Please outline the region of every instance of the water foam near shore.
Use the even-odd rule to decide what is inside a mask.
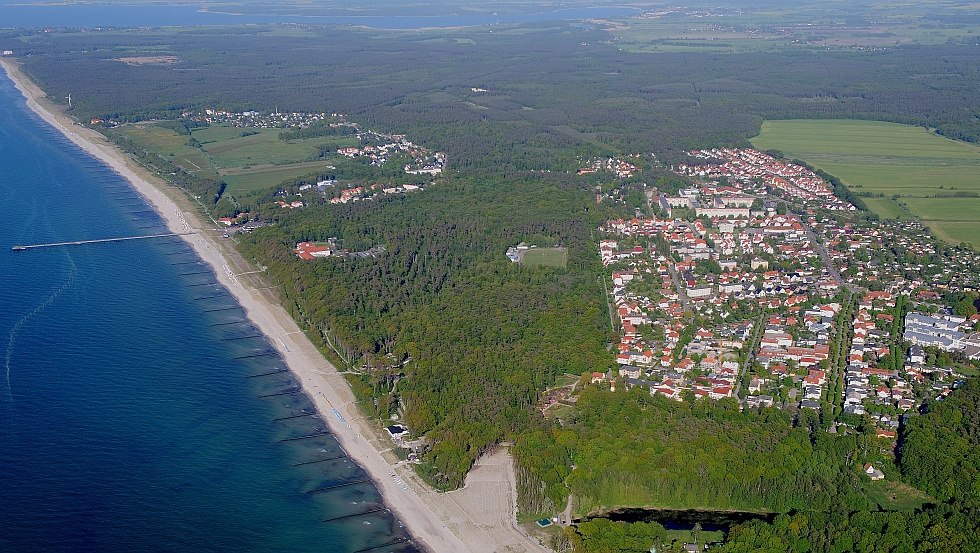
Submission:
[[[12,245],[164,232],[168,224],[125,179],[28,111],[13,84],[0,75],[0,213],[4,222],[0,240],[0,354],[4,362],[5,387],[0,397],[0,489],[5,490],[0,512],[4,525],[0,549],[14,551],[174,551],[303,551],[414,550],[397,519],[384,510],[381,496],[363,468],[349,458],[279,354],[210,267],[186,241],[175,238],[11,252]]]

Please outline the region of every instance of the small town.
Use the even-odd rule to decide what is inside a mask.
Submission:
[[[978,263],[970,249],[946,246],[931,237],[921,223],[906,221],[869,221],[853,216],[855,207],[834,196],[831,186],[809,170],[754,150],[722,149],[689,152],[700,164],[679,164],[671,169],[696,183],[672,196],[642,185],[647,202],[646,216],[608,221],[599,229],[599,248],[611,318],[619,334],[614,369],[591,374],[592,385],[649,389],[649,393],[680,401],[733,399],[742,408],[774,407],[796,411],[807,409],[846,421],[846,415],[873,417],[880,438],[895,441],[901,416],[916,413],[924,401],[945,397],[964,381],[956,367],[980,359],[980,315],[950,304],[957,291],[977,289]],[[880,470],[866,466],[868,476],[876,480]],[[618,200],[618,189],[606,199]]]

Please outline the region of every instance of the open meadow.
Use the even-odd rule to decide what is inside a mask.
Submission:
[[[308,161],[316,156],[318,152],[317,146],[326,143],[335,144],[339,147],[357,145],[357,139],[347,137],[313,138],[301,140],[281,140],[279,136],[283,129],[247,129],[219,126],[193,130],[193,135],[218,168],[228,169],[260,165],[283,165]]]
[[[331,148],[357,145],[357,139],[352,137],[324,137],[283,141],[279,136],[283,129],[246,129],[221,125],[192,129],[190,137],[165,126],[154,122],[120,126],[116,129],[143,148],[168,158],[187,171],[202,177],[224,180],[228,185],[226,193],[237,196],[256,194],[289,180],[334,168],[329,161],[319,157],[319,146],[329,144]],[[192,145],[191,137],[200,145]]]
[[[140,123],[121,126],[117,129],[142,148],[170,158],[172,162],[179,166],[188,172],[204,178],[217,178],[218,174],[217,170],[202,150],[190,145],[188,136],[179,134],[173,130],[150,123]]]
[[[333,166],[327,161],[313,161],[283,165],[273,165],[243,169],[232,170],[225,172],[223,178],[228,184],[228,189],[235,194],[246,194],[259,192],[289,180],[331,170]]]
[[[780,120],[763,122],[761,134],[751,140],[756,148],[780,150],[788,157],[800,159],[837,177],[865,201],[868,207],[883,218],[903,218],[911,215],[922,219],[938,237],[953,243],[966,242],[980,248],[980,147],[938,136],[921,127],[874,121],[839,120]]]

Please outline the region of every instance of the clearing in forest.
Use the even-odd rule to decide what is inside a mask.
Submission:
[[[858,196],[863,196],[868,208],[884,218],[903,218],[910,214],[921,218],[939,238],[954,243],[967,242],[980,249],[980,147],[938,136],[921,127],[874,121],[840,120],[779,120],[763,122],[761,134],[751,140],[756,148],[780,150],[788,157],[802,160],[837,177]]]
[[[554,248],[532,248],[525,251],[521,257],[521,264],[528,267],[565,267],[567,264],[567,248],[560,247]]]

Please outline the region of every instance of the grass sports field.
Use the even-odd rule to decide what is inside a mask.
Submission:
[[[863,198],[870,208],[884,218],[900,218],[912,215],[921,218],[939,238],[955,243],[967,242],[980,249],[980,197],[950,198],[954,194],[980,196],[980,147],[939,137],[920,127],[881,122],[846,120],[781,120],[764,122],[761,134],[751,140],[756,148],[780,150],[789,157],[801,159],[838,177],[857,195],[882,193],[883,197]]]
[[[521,264],[528,267],[565,267],[567,263],[567,249],[563,247],[557,248],[533,248],[524,252],[521,258]]]

